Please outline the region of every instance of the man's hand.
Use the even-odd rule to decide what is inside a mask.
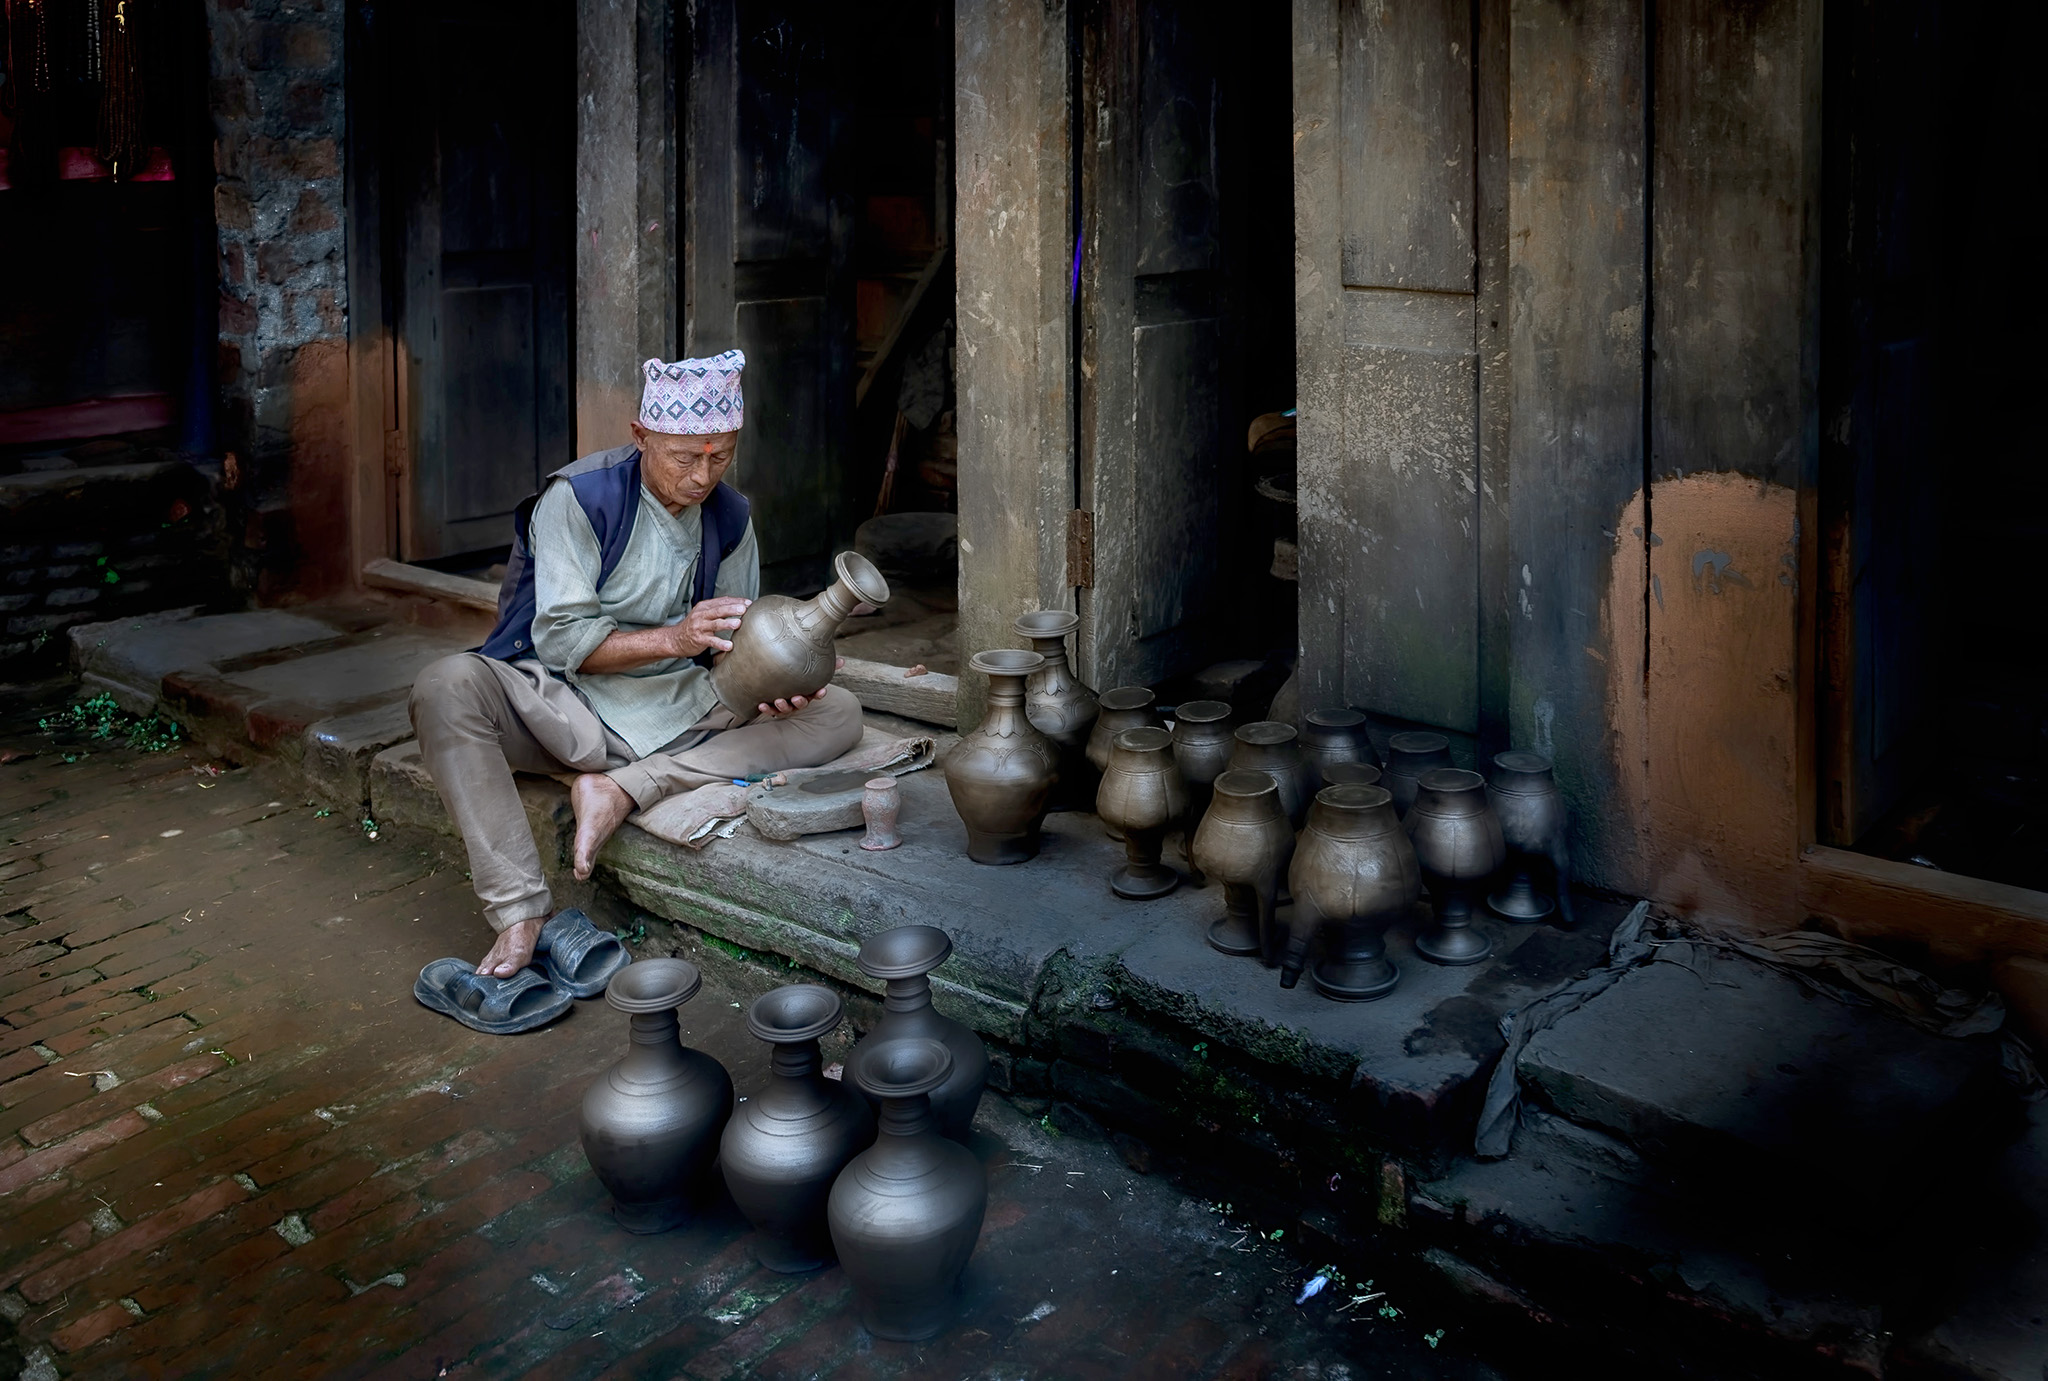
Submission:
[[[784,717],[799,712],[812,701],[823,697],[830,690],[829,686],[819,689],[808,696],[798,695],[768,703],[757,704],[758,717],[770,719]],[[841,657],[835,660],[835,671],[844,667],[845,659]]]
[[[733,645],[725,635],[738,628],[752,601],[739,597],[716,597],[696,604],[681,622],[673,626],[678,657],[693,657],[707,650],[719,653],[729,652]]]
[[[683,619],[674,624],[629,632],[614,631],[575,669],[582,674],[621,673],[656,662],[693,657],[709,649],[718,655],[731,650],[732,643],[723,635],[737,628],[752,601],[738,597],[718,597],[696,604]]]

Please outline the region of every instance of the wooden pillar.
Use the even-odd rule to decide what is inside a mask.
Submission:
[[[1017,645],[1009,624],[1018,614],[1033,608],[1074,606],[1067,566],[1068,516],[1075,506],[1069,281],[1073,240],[1067,17],[1063,0],[958,0],[955,12],[956,213],[960,575],[958,636],[963,660],[977,650]],[[960,725],[979,723],[987,686],[971,671],[960,679]]]

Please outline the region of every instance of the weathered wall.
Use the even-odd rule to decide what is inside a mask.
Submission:
[[[348,491],[351,484],[342,141],[343,128],[343,0],[208,0],[220,266],[219,445],[238,454],[244,530],[232,535],[256,557],[259,592],[315,592],[348,579]]]

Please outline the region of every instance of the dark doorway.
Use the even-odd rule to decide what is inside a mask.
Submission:
[[[2025,262],[2031,252],[2024,223],[2006,205],[2012,151],[2035,147],[2043,119],[2027,92],[2040,12],[2022,5],[1970,6],[1935,0],[1866,0],[1829,10],[1824,35],[1824,279],[1822,371],[1822,838],[1827,842],[1939,869],[2048,891],[2048,689],[2035,668],[2041,620],[2021,595],[2048,531],[2048,476],[2026,408],[2042,385],[2028,314],[1980,282],[1972,267]]]

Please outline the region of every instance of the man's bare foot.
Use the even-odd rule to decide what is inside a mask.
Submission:
[[[492,948],[476,968],[476,974],[504,978],[513,977],[530,963],[546,917],[536,917],[510,925],[500,933]]]
[[[577,823],[573,854],[573,874],[580,881],[591,877],[597,855],[605,843],[636,806],[634,800],[609,777],[602,774],[583,774],[576,779],[571,791],[571,804]]]

